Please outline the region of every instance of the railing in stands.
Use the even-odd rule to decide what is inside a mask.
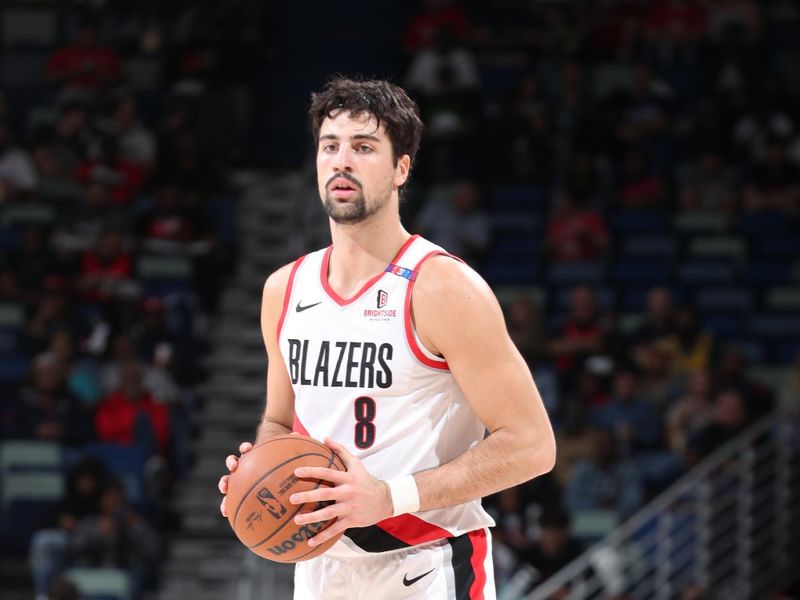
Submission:
[[[783,412],[776,412],[765,417],[719,449],[608,536],[548,580],[529,591],[534,574],[529,566],[521,568],[501,591],[499,600],[543,600],[552,598],[575,600],[622,598],[626,600],[683,598],[693,588],[698,597],[745,599],[766,598],[786,577],[797,576],[796,558],[800,555],[800,418]]]

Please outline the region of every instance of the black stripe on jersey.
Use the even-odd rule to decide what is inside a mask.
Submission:
[[[376,553],[402,549],[410,547],[410,545],[393,536],[381,528],[374,525],[369,527],[349,528],[343,533],[363,550],[367,552]]]
[[[473,551],[472,543],[467,534],[448,539],[452,549],[452,564],[456,589],[455,600],[470,600],[470,589],[475,579],[475,574],[471,562]]]

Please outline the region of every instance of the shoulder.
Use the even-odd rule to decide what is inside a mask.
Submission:
[[[263,287],[264,297],[278,297],[282,298],[291,277],[296,268],[302,259],[301,257],[290,263],[284,265],[273,272],[266,279]]]
[[[414,290],[414,299],[423,302],[434,301],[445,306],[454,303],[486,304],[494,306],[499,306],[492,290],[483,278],[473,269],[463,262],[445,254],[433,255],[423,262],[419,268]]]

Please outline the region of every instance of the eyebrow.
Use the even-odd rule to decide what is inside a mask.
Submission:
[[[378,137],[374,135],[370,134],[357,134],[350,137],[351,140],[368,140],[376,142],[381,142],[382,140]],[[327,134],[319,136],[320,141],[325,140],[340,140],[339,136],[332,134]]]

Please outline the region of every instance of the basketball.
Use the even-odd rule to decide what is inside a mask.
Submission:
[[[332,486],[328,481],[295,477],[294,470],[299,467],[325,467],[346,471],[344,464],[335,452],[323,444],[306,436],[291,434],[276,437],[259,444],[241,456],[237,467],[230,477],[226,502],[229,521],[239,540],[249,549],[260,556],[276,562],[291,563],[307,560],[322,554],[338,540],[341,534],[319,546],[310,547],[306,541],[331,525],[335,520],[297,525],[293,519],[298,514],[316,511],[329,503],[319,502],[294,505],[288,500],[293,493],[314,490],[321,486]]]

